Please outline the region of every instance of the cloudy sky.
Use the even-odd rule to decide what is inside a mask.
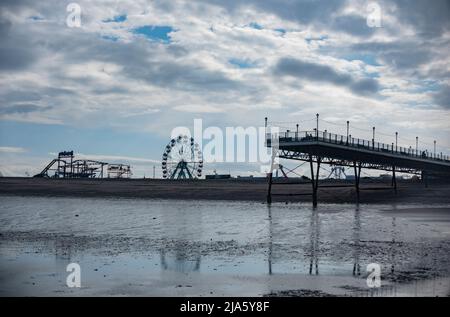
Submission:
[[[339,1],[281,0],[119,1],[111,0],[75,1],[81,8],[81,27],[68,27],[67,22],[69,1],[1,0],[0,9],[0,173],[20,176],[37,173],[58,151],[72,150],[84,157],[132,164],[136,176],[151,175],[153,165],[159,161],[172,129],[177,126],[191,127],[195,118],[202,118],[204,126],[233,127],[264,126],[264,117],[283,126],[294,126],[297,122],[306,129],[314,127],[314,115],[320,112],[321,129],[344,134],[346,120],[350,120],[353,136],[371,139],[371,126],[377,126],[377,139],[391,144],[395,139],[395,131],[399,131],[399,145],[414,146],[416,134],[420,137],[421,147],[432,149],[433,140],[437,140],[438,150],[450,154],[450,4],[448,0],[419,0],[377,1],[381,14],[381,27],[369,27],[367,23],[369,1],[355,0]],[[205,167],[235,174],[257,174],[258,166],[225,164]]]

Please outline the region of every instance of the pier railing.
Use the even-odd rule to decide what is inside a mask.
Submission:
[[[352,137],[351,135],[347,136],[335,134],[324,131],[288,131],[276,133],[266,133],[266,140],[269,141],[278,137],[279,143],[298,142],[302,143],[311,142],[321,142],[330,144],[334,144],[351,148],[361,149],[388,154],[393,154],[404,157],[424,159],[432,161],[437,161],[450,163],[450,156],[442,153],[432,153],[427,150],[414,149],[411,147],[406,147],[398,146],[393,143],[389,144],[377,142],[373,140],[368,140]]]

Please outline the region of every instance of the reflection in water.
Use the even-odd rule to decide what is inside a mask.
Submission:
[[[56,239],[53,244],[54,248],[55,262],[54,261],[55,267],[55,272],[65,272],[65,270],[66,266],[72,262],[72,255],[73,251],[72,249],[72,245],[69,240],[64,237],[58,239]]]
[[[359,205],[356,205],[354,210],[352,219],[353,223],[349,223],[345,225],[352,230],[349,232],[352,243],[348,260],[352,262],[352,276],[359,277],[362,275],[361,268],[370,263],[362,263],[363,246],[362,241],[362,212]],[[312,209],[309,218],[309,243],[306,247],[306,254],[309,266],[308,271],[310,275],[319,275],[319,259],[321,252],[321,221],[318,209]],[[276,221],[274,224],[274,209],[269,205],[267,206],[268,224],[268,228],[267,232],[268,236],[268,274],[273,275],[273,267],[274,255],[277,251],[274,247],[274,232],[278,232],[274,226],[279,225]],[[395,274],[395,260],[396,244],[398,239],[397,234],[398,229],[396,223],[396,218],[394,217],[391,222],[391,228],[390,232],[392,241],[388,243],[389,249],[388,249],[390,268],[390,274]],[[301,227],[297,230],[304,230]],[[300,238],[303,233],[299,234]]]
[[[319,225],[319,213],[317,209],[313,208],[311,213],[310,230],[310,261],[309,274],[313,274],[313,266],[315,269],[315,274],[318,275],[319,273],[318,265],[319,249],[320,223]]]
[[[202,231],[202,215],[187,213],[175,213],[165,212],[163,215],[163,223],[164,239],[173,243],[170,247],[166,245],[161,247],[160,252],[161,266],[163,270],[165,270],[186,273],[200,270],[201,256],[201,248],[199,243],[191,243],[197,241]]]
[[[358,275],[359,276],[361,274],[360,269],[360,244],[361,224],[361,220],[359,206],[360,205],[356,205],[354,216],[353,233],[353,274],[354,276]]]
[[[261,204],[242,202],[172,201],[122,200],[59,198],[52,199],[17,197],[2,197],[2,212],[0,216],[1,250],[0,269],[4,269],[2,277],[2,287],[6,281],[21,291],[29,286],[30,294],[51,289],[44,286],[51,283],[55,290],[65,291],[66,267],[70,262],[79,262],[87,272],[84,278],[94,286],[105,290],[110,283],[126,283],[140,284],[142,272],[152,277],[159,274],[160,281],[171,283],[174,272],[200,271],[205,277],[219,273],[233,278],[237,275],[271,277],[258,279],[257,288],[269,286],[276,290],[282,288],[279,277],[297,287],[304,280],[317,282],[317,287],[327,290],[322,281],[337,281],[330,292],[362,292],[358,296],[425,295],[444,294],[448,281],[450,266],[448,228],[449,216],[425,205],[407,209],[401,204],[397,211],[395,205],[359,205],[324,204],[314,211],[309,204],[273,204],[264,210]],[[369,290],[365,282],[366,267],[371,261],[382,266],[382,289]],[[92,273],[91,268],[103,268],[107,274]],[[241,285],[237,283],[232,290],[239,295]],[[18,285],[15,275],[19,270],[21,281]],[[39,279],[35,286],[29,277]],[[114,281],[103,276],[115,276]],[[201,277],[198,282],[210,281]],[[72,206],[61,211],[61,206]],[[75,212],[81,217],[72,217]]]
[[[395,270],[395,259],[396,239],[396,219],[394,216],[392,219],[391,237],[392,237],[390,252],[391,272],[390,272],[392,277],[394,276]]]
[[[197,254],[194,259],[189,259],[181,248],[181,245],[177,245],[174,253],[166,253],[165,249],[161,249],[161,265],[164,270],[167,270],[185,273],[195,271],[199,271],[201,259],[200,254]]]
[[[273,228],[272,217],[271,206],[272,205],[268,204],[268,210],[269,230],[269,242],[268,259],[268,263],[269,275],[272,275],[272,262],[273,242]]]

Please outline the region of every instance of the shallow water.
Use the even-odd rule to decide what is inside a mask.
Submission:
[[[449,206],[407,205],[321,205],[315,210],[308,204],[273,204],[270,208],[265,204],[250,202],[150,200],[128,199],[30,197],[0,196],[0,230],[1,234],[0,261],[1,295],[152,295],[197,296],[210,295],[257,296],[267,294],[304,294],[309,290],[318,290],[326,294],[361,296],[375,293],[366,284],[366,265],[377,262],[381,267],[382,288],[375,290],[376,294],[388,296],[449,295],[450,259],[450,219]],[[66,266],[73,262],[80,263],[82,287],[78,289],[66,287]]]

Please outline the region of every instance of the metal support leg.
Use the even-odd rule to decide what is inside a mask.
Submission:
[[[317,196],[318,190],[319,174],[320,166],[321,162],[321,158],[319,156],[317,159],[317,168],[315,178],[315,193],[316,201],[315,206],[317,206],[317,204],[318,194]]]
[[[312,194],[313,202],[313,207],[316,207],[317,205],[317,193],[315,183],[316,183],[315,180],[313,162],[312,155],[309,155],[309,159],[311,172],[311,180],[313,195]]]
[[[362,166],[361,165],[361,161],[358,165],[358,193],[359,191],[360,180],[361,174],[361,170]]]
[[[360,198],[360,181],[361,167],[361,163],[358,164],[358,168],[356,161],[354,161],[354,165],[355,181],[355,187],[357,199],[357,202],[359,202]]]
[[[269,241],[268,260],[268,265],[269,275],[272,275],[272,263],[273,245],[273,237],[272,220],[271,207],[269,204],[268,209],[269,228]]]
[[[268,204],[271,204],[272,200],[271,194],[272,182],[273,172],[272,169],[269,173],[268,178],[269,178],[268,182],[268,186],[267,201]]]
[[[273,177],[274,164],[276,159],[277,154],[278,153],[274,152],[272,154],[271,164],[269,173],[268,178],[268,184],[267,203],[270,204],[271,204],[272,200],[271,191],[272,187]]]
[[[391,186],[394,187],[394,192],[397,193],[397,184],[395,170],[395,166],[393,166],[393,169],[392,182]]]

